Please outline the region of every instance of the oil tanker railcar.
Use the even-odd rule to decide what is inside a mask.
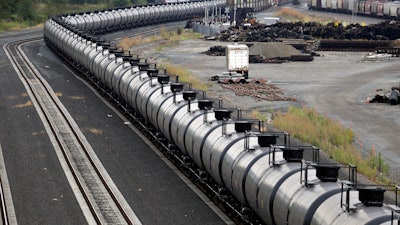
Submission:
[[[400,1],[375,0],[308,0],[308,5],[309,9],[315,10],[328,11],[351,14],[366,16],[370,16],[389,19],[400,19]]]
[[[231,110],[213,108],[211,100],[196,98],[196,92],[184,90],[184,84],[169,81],[169,76],[159,74],[156,68],[112,46],[100,38],[86,33],[85,31],[106,32],[146,24],[185,19],[198,13],[210,5],[224,5],[224,0],[209,2],[181,3],[123,9],[71,15],[56,16],[46,22],[43,30],[46,44],[108,90],[118,99],[132,109],[167,139],[171,146],[175,146],[196,164],[200,172],[208,174],[222,189],[230,192],[242,205],[244,209],[250,209],[262,219],[263,223],[280,225],[293,224],[319,224],[323,225],[364,224],[391,224],[398,214],[397,207],[383,204],[383,189],[370,187],[362,188],[353,183],[344,183],[337,180],[337,172],[340,167],[306,163],[302,158],[303,149],[284,146],[276,146],[276,136],[251,131],[252,123],[248,121],[233,121],[230,117]]]

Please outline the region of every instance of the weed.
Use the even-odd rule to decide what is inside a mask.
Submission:
[[[162,51],[166,47],[172,47],[178,45],[179,41],[191,39],[196,39],[202,37],[202,35],[191,31],[186,29],[177,28],[176,32],[166,30],[165,28],[161,28],[159,35],[155,35],[146,37],[140,37],[126,38],[120,41],[117,45],[126,49],[132,48],[134,46],[152,43],[159,42],[155,50],[159,52]]]
[[[180,40],[183,40],[199,38],[201,35],[193,32],[189,30],[182,30],[182,28],[178,28],[176,32],[166,30],[165,28],[161,28],[160,35],[156,35],[147,37],[141,37],[143,36],[122,39],[116,46],[120,47],[124,49],[129,49],[137,45],[141,45],[146,44],[157,42],[158,44],[155,48],[156,51],[162,51],[166,47],[170,47],[174,46],[178,44]],[[178,75],[181,82],[190,83],[194,89],[207,91],[209,86],[201,82],[198,78],[194,77],[190,71],[186,68],[168,63],[160,64],[159,63],[158,68],[165,68],[168,74],[174,75]]]
[[[383,161],[381,157],[375,153],[375,149],[371,148],[367,154],[362,154],[360,149],[358,149],[354,143],[355,134],[351,129],[343,127],[340,123],[317,113],[315,109],[305,108],[289,107],[288,112],[276,112],[273,123],[279,129],[287,131],[294,137],[302,141],[318,147],[328,155],[332,159],[341,163],[350,163],[356,165],[358,172],[368,177],[371,181],[380,182],[388,182],[388,179],[384,177],[380,180],[377,180],[379,174],[387,175],[389,171],[389,165]]]
[[[208,85],[203,83],[197,78],[187,69],[183,67],[177,65],[169,64],[171,63],[166,63],[164,64],[160,64],[159,63],[158,68],[164,68],[166,69],[168,74],[173,75],[178,75],[179,77],[179,81],[182,82],[189,83],[193,86],[192,87],[198,90],[207,91],[208,89]]]
[[[294,9],[290,8],[281,8],[276,14],[277,17],[281,17],[286,18],[289,20],[306,22],[315,21],[319,21],[322,23],[330,22],[334,21],[334,19],[325,17],[313,17],[309,15],[302,14],[302,13]]]

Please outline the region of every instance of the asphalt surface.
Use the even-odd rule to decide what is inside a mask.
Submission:
[[[164,162],[162,157],[155,151],[134,131],[126,120],[120,117],[87,86],[66,67],[48,48],[42,40],[23,46],[24,51],[51,86],[56,94],[79,126],[109,174],[135,213],[143,224],[226,224],[230,220],[224,221],[210,208],[215,206],[206,198],[202,194],[198,195],[191,189],[193,185],[180,176],[174,167]],[[6,57],[2,53],[0,75],[2,79],[0,93],[0,123],[1,127],[0,136],[0,141],[3,152],[17,218],[19,224],[85,224],[86,222],[71,190],[41,122],[34,107],[29,102],[29,97]],[[3,44],[15,39],[19,33],[15,33],[9,38],[0,39]]]
[[[0,75],[1,79],[0,88],[0,142],[5,164],[18,224],[85,224],[86,221],[72,192],[53,148],[42,123],[21,81],[14,70],[1,47],[0,62]],[[0,41],[1,46],[6,43],[19,39],[23,39],[32,36],[29,31],[19,33],[11,33],[9,37],[1,36]],[[41,35],[41,30],[32,34],[35,36]]]
[[[311,62],[294,62],[279,64],[250,64],[250,78],[261,79],[266,79],[281,88],[287,96],[297,98],[295,102],[287,102],[257,101],[251,97],[235,96],[233,92],[223,88],[214,81],[209,81],[210,77],[226,70],[226,58],[201,54],[213,46],[230,44],[217,41],[191,40],[181,42],[179,46],[166,49],[160,53],[155,53],[150,50],[142,53],[148,56],[187,67],[200,81],[210,85],[207,93],[208,97],[219,97],[225,100],[224,105],[244,110],[249,112],[255,109],[269,113],[274,110],[285,110],[289,105],[306,106],[314,108],[320,113],[340,122],[346,127],[351,128],[356,134],[356,143],[366,155],[372,147],[376,152],[381,153],[384,159],[390,166],[390,177],[400,184],[400,152],[398,147],[400,143],[398,136],[400,132],[399,106],[393,106],[386,104],[369,104],[368,99],[374,98],[377,89],[384,89],[389,91],[392,86],[399,86],[400,70],[400,58],[393,58],[389,61],[379,62],[363,62],[361,59],[367,52],[319,52],[322,57],[317,57]],[[379,23],[379,19],[360,17],[329,13],[341,19],[349,21],[355,18],[358,22],[373,23]],[[257,14],[259,19],[268,16],[274,16],[273,10]],[[308,11],[313,14],[323,14],[320,12]],[[307,12],[303,7],[302,12]]]

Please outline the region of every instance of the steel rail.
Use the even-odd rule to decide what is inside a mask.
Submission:
[[[1,221],[3,225],[8,225],[9,223],[7,208],[6,204],[4,191],[3,186],[2,180],[0,177],[0,194],[1,214],[0,212],[1,217]]]
[[[79,128],[73,124],[72,119],[66,113],[58,99],[47,83],[29,61],[21,49],[22,44],[43,39],[43,37],[11,42],[5,46],[5,50],[8,54],[9,58],[16,67],[17,73],[21,74],[28,86],[38,104],[40,109],[45,117],[60,149],[78,187],[96,223],[99,224],[114,223],[115,218],[123,218],[123,223],[130,224],[139,224],[136,220],[132,219],[108,183],[101,170],[99,169],[80,134]],[[113,207],[119,208],[117,212]],[[93,171],[88,173],[83,171]],[[112,204],[108,199],[112,199]],[[109,206],[113,204],[116,206]],[[107,202],[104,204],[100,203]]]

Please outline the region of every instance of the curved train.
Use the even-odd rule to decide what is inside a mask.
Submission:
[[[392,19],[400,19],[400,2],[398,1],[376,0],[308,0],[308,5],[309,9],[316,10],[323,10],[335,12],[339,12],[351,14],[353,13],[358,15],[379,17],[383,18]]]
[[[130,8],[72,15],[55,16],[47,21],[44,27],[44,35],[46,44],[64,57],[92,79],[112,93],[122,103],[132,109],[164,137],[171,146],[176,146],[184,157],[191,159],[198,167],[198,173],[207,174],[222,189],[229,191],[242,205],[244,209],[249,208],[258,215],[265,224],[285,225],[290,224],[339,224],[391,224],[398,216],[398,208],[383,203],[383,189],[374,187],[362,187],[353,182],[344,182],[337,179],[339,166],[319,163],[307,163],[302,157],[304,149],[287,146],[276,146],[277,135],[253,131],[252,121],[230,119],[231,110],[214,108],[213,101],[208,99],[198,99],[195,91],[187,89],[182,83],[170,81],[168,75],[158,73],[158,69],[148,63],[112,46],[106,41],[84,31],[104,32],[167,21],[182,20],[203,13],[203,9],[209,6],[225,4],[224,0],[209,2],[180,3],[163,5],[134,7]]]
[[[107,10],[75,14],[63,15],[63,24],[77,29],[81,32],[96,34],[105,33],[152,24],[164,23],[179,20],[183,20],[193,18],[193,16],[200,16],[204,15],[204,9],[224,5],[225,1],[217,0],[218,1],[195,2],[191,3],[171,4],[159,5],[143,6],[120,8],[112,10]]]

